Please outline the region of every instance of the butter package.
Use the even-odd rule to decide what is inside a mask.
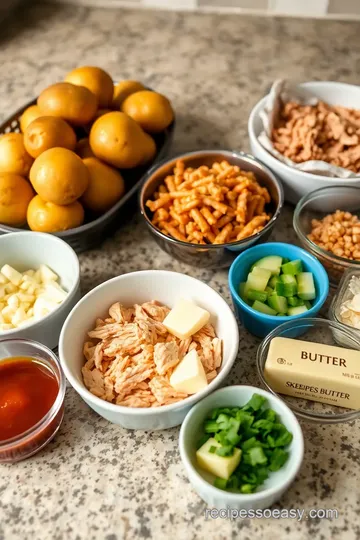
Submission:
[[[275,392],[288,395],[352,409],[360,409],[360,351],[288,338],[276,337],[271,341],[264,371],[265,379]]]

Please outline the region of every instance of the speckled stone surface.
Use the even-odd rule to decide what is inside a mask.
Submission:
[[[249,111],[275,77],[290,77],[296,80],[325,79],[360,83],[360,23],[350,23],[160,12],[118,11],[40,5],[21,9],[1,30],[0,113],[4,117],[77,64],[98,64],[109,70],[115,78],[138,78],[172,98],[178,117],[174,152],[207,147],[248,149],[246,127]],[[132,540],[136,538],[214,540],[237,538],[244,540],[268,538],[305,540],[360,539],[360,459],[359,424],[324,426],[302,423],[306,444],[305,460],[297,479],[276,508],[337,508],[340,516],[334,520],[305,519],[301,521],[268,519],[204,520],[206,506],[190,487],[177,450],[178,429],[152,433],[127,431],[100,418],[69,388],[67,392],[65,420],[55,440],[42,452],[28,461],[10,466],[0,466],[0,540]],[[81,255],[82,284],[85,291],[109,278],[122,273],[146,268],[167,269],[188,273],[205,281],[229,300],[226,272],[203,271],[174,261],[159,251],[137,216],[98,249]],[[255,354],[259,341],[240,328],[241,345],[238,359],[227,382],[258,384],[255,368]],[[295,242],[291,224],[292,208],[284,209],[274,237],[279,240]]]

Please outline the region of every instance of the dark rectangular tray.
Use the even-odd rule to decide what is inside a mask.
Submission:
[[[165,158],[169,151],[173,138],[175,127],[175,120],[164,132],[154,136],[157,148],[156,156],[152,162],[144,167],[140,167],[132,170],[122,170],[120,171],[125,181],[126,189],[125,195],[109,210],[105,214],[90,221],[89,220],[79,227],[53,234],[67,242],[78,253],[96,247],[115,232],[122,222],[128,218],[134,212],[137,207],[137,192],[141,186],[145,174],[152,166]],[[20,118],[23,112],[30,106],[36,103],[36,98],[26,104],[0,125],[0,135],[5,133],[14,132],[20,132]],[[21,229],[7,226],[0,224],[0,235],[12,232],[16,232],[26,230],[26,228]]]

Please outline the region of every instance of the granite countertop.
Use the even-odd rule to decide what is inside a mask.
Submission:
[[[22,7],[2,28],[1,39],[0,114],[4,117],[76,65],[90,64],[104,66],[115,78],[137,78],[172,98],[179,119],[173,152],[212,147],[249,150],[246,129],[249,112],[271,81],[279,77],[290,77],[298,81],[320,79],[360,83],[360,23],[353,23],[185,13],[104,10],[48,5]],[[284,540],[290,537],[297,540],[335,538],[350,540],[360,537],[359,511],[360,452],[358,423],[328,426],[302,423],[306,444],[305,459],[297,480],[276,507],[306,509],[317,508],[338,509],[339,517],[334,520],[249,519],[232,521],[204,519],[205,505],[189,485],[177,448],[179,428],[153,433],[128,431],[106,421],[93,412],[70,387],[66,395],[66,414],[60,432],[49,446],[36,456],[19,464],[0,467],[0,540],[132,540],[136,538],[177,539],[261,539],[269,536]],[[229,301],[226,271],[200,270],[172,260],[158,248],[136,216],[98,249],[80,255],[84,291],[118,274],[147,268],[168,269],[188,273],[207,282]],[[258,384],[255,367],[255,354],[259,341],[240,328],[241,342],[238,359],[227,382]],[[283,241],[296,242],[291,223],[292,207],[285,207],[273,238]]]

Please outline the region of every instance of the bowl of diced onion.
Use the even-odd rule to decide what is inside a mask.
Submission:
[[[72,248],[62,240],[48,234],[33,232],[20,232],[0,236],[0,339],[11,338],[31,339],[41,343],[52,349],[57,348],[61,328],[68,314],[80,298],[80,275],[79,262],[77,256]]]

